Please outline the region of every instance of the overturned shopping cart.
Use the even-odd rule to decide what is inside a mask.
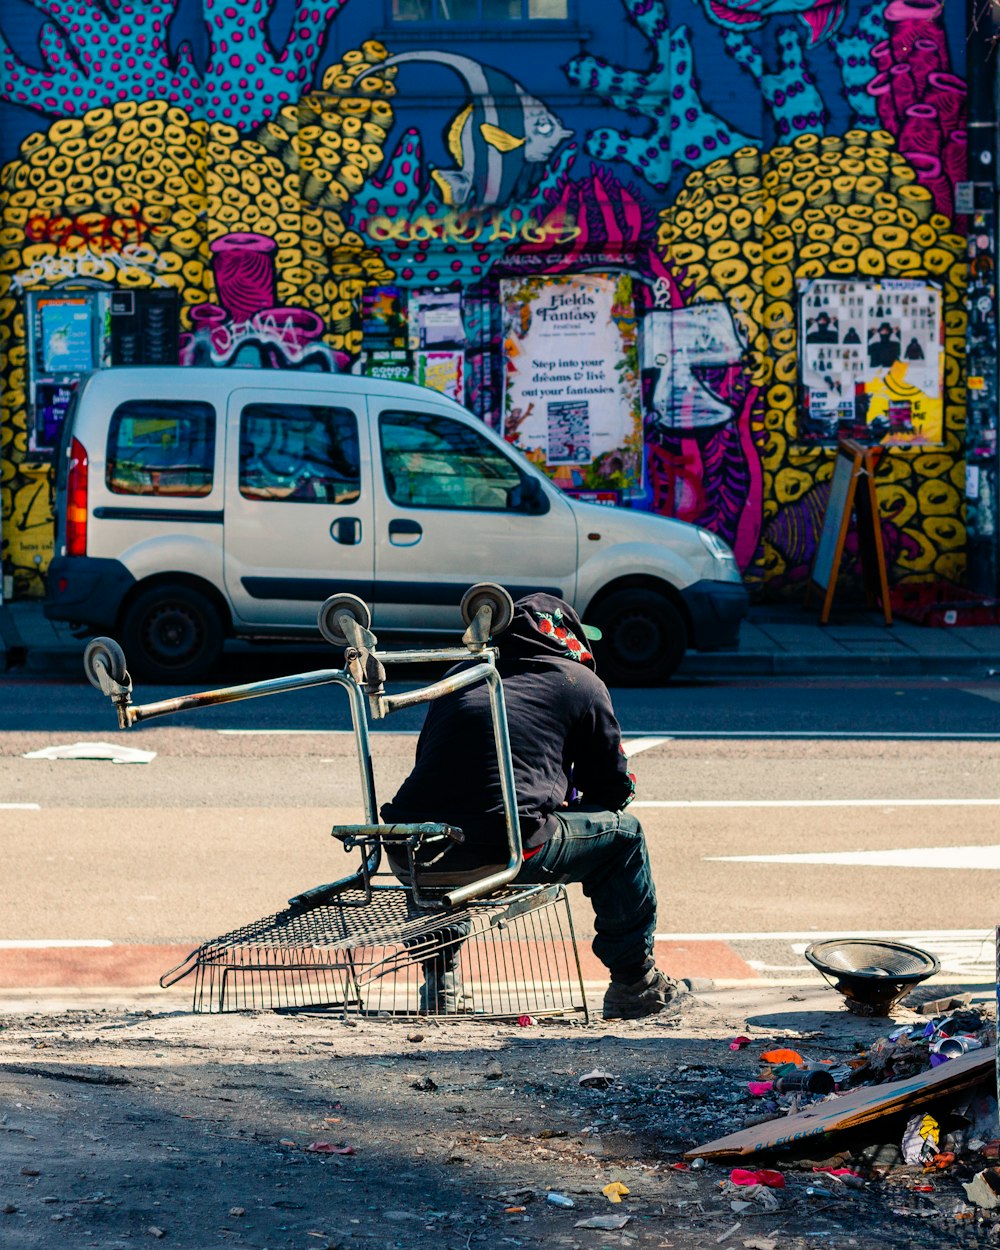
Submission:
[[[581,972],[565,886],[517,884],[522,848],[503,693],[492,640],[509,625],[514,610],[509,594],[499,586],[485,583],[469,588],[460,608],[466,628],[460,647],[380,651],[367,604],[351,594],[332,595],[320,608],[318,623],[323,638],[344,650],[344,667],[318,670],[138,705],[132,704],[132,685],[121,648],[110,638],[93,639],[84,653],[87,676],[115,705],[122,730],[161,715],[324,685],[342,686],[350,704],[361,782],[364,823],[331,829],[345,851],[360,853],[360,864],[346,876],[295,895],[281,910],[205,942],[160,979],[165,988],[190,975],[194,978],[193,1009],[202,1012],[253,1010],[329,1010],[345,1014],[497,1019],[587,1014]],[[447,843],[464,841],[464,831],[446,823],[380,824],[368,724],[403,708],[433,700],[478,683],[487,685],[507,830],[507,861],[453,874],[426,866]],[[394,694],[387,692],[387,667],[430,663],[459,666],[432,684]]]

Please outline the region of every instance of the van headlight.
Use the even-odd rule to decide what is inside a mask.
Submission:
[[[706,529],[698,528],[698,534],[702,542],[713,558],[721,562],[731,565],[735,563],[734,553],[727,543],[715,533]]]

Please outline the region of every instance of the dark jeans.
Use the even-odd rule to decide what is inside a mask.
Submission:
[[[609,970],[613,979],[635,980],[645,959],[652,955],[656,916],[656,897],[644,835],[639,821],[628,813],[582,807],[557,811],[558,830],[542,849],[525,862],[515,881],[519,883],[579,883],[595,909],[594,953]]]
[[[551,839],[523,865],[515,881],[520,884],[580,883],[595,912],[594,952],[615,979],[631,981],[639,977],[644,961],[652,955],[657,910],[655,893],[644,835],[640,822],[626,811],[612,812],[598,808],[579,807],[555,812],[559,827]],[[436,930],[425,939],[405,943],[414,956],[437,973],[450,970],[458,960],[461,940],[468,936],[469,925],[459,922]],[[408,898],[409,916],[423,915]]]

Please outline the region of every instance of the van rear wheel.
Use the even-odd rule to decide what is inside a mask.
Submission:
[[[666,597],[652,590],[637,588],[621,590],[611,595],[587,617],[602,630],[603,639],[594,645],[599,673],[608,684],[627,686],[653,686],[665,684],[680,664],[687,647],[687,631],[681,613]]]
[[[141,592],[129,606],[123,619],[123,638],[133,674],[147,680],[168,682],[197,680],[209,674],[222,656],[224,629],[218,610],[207,596],[192,587],[179,584],[162,584]]]

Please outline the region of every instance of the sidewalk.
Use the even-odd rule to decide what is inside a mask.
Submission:
[[[928,627],[901,621],[885,627],[880,613],[857,609],[835,610],[830,625],[820,626],[817,612],[790,604],[753,606],[743,626],[739,651],[688,654],[677,676],[704,680],[752,677],[890,675],[894,676],[957,675],[985,678],[991,668],[1000,669],[1000,626]],[[46,620],[39,600],[20,600],[0,605],[0,674],[7,671],[41,672],[56,667],[66,673],[81,659],[86,640],[74,638],[65,624]],[[250,648],[252,643],[230,643],[234,650]]]

